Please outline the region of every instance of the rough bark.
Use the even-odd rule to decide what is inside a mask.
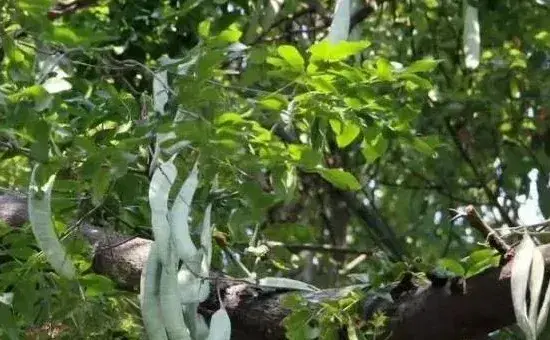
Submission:
[[[389,327],[393,339],[474,339],[515,322],[510,294],[510,284],[507,267],[490,269],[467,280],[467,290],[465,294],[451,293],[448,289],[429,286],[418,288],[392,303],[383,303],[378,305],[392,317]],[[217,284],[222,290],[222,296],[232,322],[232,339],[248,339],[269,340],[284,339],[284,329],[281,322],[290,311],[281,306],[281,300],[290,292],[265,289],[222,278]],[[93,268],[95,272],[111,277],[125,289],[135,291],[139,286],[140,273],[152,241],[140,238],[132,238],[125,242],[126,236],[107,233],[88,224],[82,227],[83,236],[96,246]],[[5,195],[0,195],[0,219],[15,227],[22,225],[26,219],[26,203],[24,198]],[[346,288],[324,290],[317,293],[308,293],[306,297],[311,300],[320,300],[337,297],[350,290]],[[214,293],[200,307],[200,312],[207,316],[218,308],[218,302]],[[550,263],[550,247],[542,247],[546,262]],[[372,309],[372,298],[366,302],[367,309]]]

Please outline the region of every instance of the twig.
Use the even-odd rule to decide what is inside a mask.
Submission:
[[[355,268],[358,265],[367,259],[367,255],[363,254],[361,254],[351,261],[342,269],[339,272],[340,275],[345,275]]]
[[[471,226],[475,229],[482,233],[489,243],[491,247],[497,250],[500,254],[504,255],[508,253],[512,249],[499,235],[496,231],[484,222],[479,214],[473,205],[466,206],[465,213],[460,213],[452,219],[459,217],[465,217],[468,221]]]
[[[137,238],[139,236],[130,236],[125,239],[122,240],[102,247],[97,247],[99,248],[95,250],[97,251],[104,251],[108,250],[113,249],[131,241]]]
[[[344,247],[325,244],[286,244],[282,242],[272,241],[266,241],[264,242],[259,242],[266,245],[271,248],[286,248],[291,251],[300,251],[305,250],[321,252],[332,253],[350,254],[371,256],[374,252],[371,250],[364,250],[352,249]],[[250,244],[242,242],[244,243],[235,243],[236,246],[247,246]]]
[[[62,16],[72,14],[79,10],[89,7],[95,4],[95,0],[77,0],[68,3],[62,2],[56,2],[48,11],[47,15],[49,20],[53,20]]]
[[[310,13],[315,13],[315,8],[309,7],[306,8],[295,13],[291,16],[286,16],[282,17],[274,22],[271,26],[266,29],[253,40],[250,44],[251,45],[255,45],[259,42],[262,41],[265,36],[275,28],[287,21],[294,21],[301,17]]]
[[[522,225],[521,227],[529,229],[534,228],[541,227],[545,227],[549,225],[550,225],[550,219],[546,219],[546,220],[536,223],[528,225]]]

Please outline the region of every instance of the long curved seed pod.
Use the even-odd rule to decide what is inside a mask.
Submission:
[[[190,209],[194,194],[198,185],[198,167],[196,162],[193,168],[181,187],[176,197],[170,213],[171,217],[172,235],[176,248],[176,252],[181,259],[187,262],[195,260],[197,249],[191,238],[189,228],[188,220],[190,212]]]
[[[529,322],[529,318],[527,314],[526,297],[533,254],[533,249],[535,248],[535,244],[527,232],[525,232],[522,241],[516,249],[516,253],[513,260],[511,271],[511,293],[514,311],[518,325],[522,330],[528,339],[534,339],[534,333],[536,330],[532,329]]]
[[[478,14],[478,8],[471,6],[467,0],[463,0],[463,15],[464,19],[463,40],[463,50],[465,57],[465,66],[470,69],[475,69],[479,66],[480,60],[480,28]]]
[[[202,246],[205,250],[205,255],[207,259],[207,263],[210,264],[212,255],[212,235],[211,216],[212,204],[209,204],[206,209],[204,214],[202,228],[200,241]]]
[[[69,279],[74,279],[76,276],[76,270],[73,264],[67,255],[65,249],[57,236],[53,226],[51,212],[51,193],[56,175],[51,175],[42,188],[41,193],[36,182],[36,172],[39,166],[35,165],[31,174],[28,198],[28,212],[30,221],[34,235],[40,248],[44,253],[48,261],[54,270],[60,275]]]
[[[337,0],[334,12],[333,20],[329,28],[329,32],[326,39],[332,43],[339,43],[337,42],[348,40],[349,34],[351,15],[351,0]]]
[[[161,271],[160,260],[155,242],[151,246],[146,264],[142,271],[140,283],[140,303],[142,316],[146,332],[150,340],[168,340],[161,313],[160,306],[159,292],[160,284],[160,277]]]
[[[547,284],[546,289],[545,296],[537,318],[536,328],[537,332],[537,336],[540,335],[545,328],[547,321],[548,317],[548,313],[550,305],[550,286],[548,285]],[[536,252],[537,250],[540,254],[540,251],[537,247]]]
[[[202,340],[206,339],[209,333],[209,329],[203,316],[197,312],[198,303],[187,304],[184,310],[184,317],[185,321],[188,326],[193,339],[196,340]]]
[[[184,340],[191,339],[188,329],[185,325],[182,306],[178,290],[176,271],[176,258],[171,246],[169,252],[169,263],[162,269],[160,280],[160,305],[162,316],[168,337],[171,340]]]
[[[177,170],[173,163],[173,156],[170,160],[160,165],[155,171],[152,177],[149,189],[149,202],[151,210],[151,218],[152,226],[155,242],[157,242],[160,259],[164,266],[168,260],[168,252],[171,228],[168,219],[168,199],[170,190],[177,174]]]
[[[529,285],[529,289],[530,295],[528,313],[530,327],[535,335],[537,334],[537,320],[539,312],[539,308],[540,298],[544,276],[544,259],[542,253],[535,247],[533,250],[532,261],[530,270]]]
[[[200,242],[204,252],[201,263],[201,274],[205,277],[209,276],[211,260],[212,256],[212,236],[211,215],[211,211],[213,205],[209,204],[206,209],[204,215],[201,236]],[[199,301],[202,302],[207,299],[210,292],[210,281],[203,281],[199,289]]]
[[[178,290],[181,301],[181,303],[186,304],[192,304],[202,302],[201,298],[205,294],[201,293],[206,289],[202,286],[209,288],[209,282],[197,276],[200,271],[195,268],[191,270],[187,266],[183,265],[179,270],[177,274],[177,279],[179,290]],[[200,250],[199,253],[203,253]]]
[[[231,336],[231,324],[230,319],[225,308],[219,289],[217,289],[218,300],[220,304],[220,309],[215,312],[212,316],[210,322],[210,330],[208,335],[207,340],[230,340]]]
[[[228,315],[224,307],[222,307],[213,314],[211,319],[210,326],[210,331],[207,340],[229,340],[231,337],[231,323]]]

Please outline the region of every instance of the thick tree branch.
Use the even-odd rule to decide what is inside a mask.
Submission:
[[[378,307],[390,316],[389,330],[392,334],[390,339],[472,339],[514,323],[514,317],[510,293],[510,283],[508,275],[502,275],[501,268],[492,268],[467,280],[467,290],[464,294],[454,293],[445,288],[438,288],[429,285],[425,287],[415,287],[391,303],[370,298],[365,301],[365,310],[371,311]],[[222,292],[222,297],[232,321],[233,339],[246,339],[271,340],[284,339],[285,330],[281,322],[290,311],[284,308],[281,303],[289,291],[266,289],[223,277],[215,281]],[[101,229],[85,224],[82,230],[85,238],[97,245],[93,268],[98,273],[111,277],[126,289],[135,291],[139,285],[140,274],[151,243],[150,239],[134,238],[115,247],[108,246],[119,242],[128,236],[106,233]],[[25,199],[12,196],[0,196],[0,218],[14,226],[20,226],[26,219],[26,206]],[[311,301],[338,298],[354,287],[324,290],[317,293],[299,293]],[[215,294],[211,294],[210,298],[200,306],[200,312],[208,317],[219,305]],[[544,245],[541,249],[545,257],[546,263],[550,263],[550,247]]]

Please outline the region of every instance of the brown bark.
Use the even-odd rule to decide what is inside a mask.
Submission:
[[[429,287],[419,288],[392,303],[384,303],[381,308],[391,317],[389,328],[392,334],[391,339],[474,339],[515,322],[510,294],[510,282],[503,268],[493,268],[467,280],[467,290],[465,294],[452,293],[446,288]],[[232,339],[253,339],[264,340],[284,339],[284,329],[280,321],[290,312],[281,305],[281,300],[290,292],[264,289],[228,279],[221,279],[218,284],[222,291],[222,296],[232,322]],[[83,235],[96,246],[93,270],[117,281],[124,289],[136,291],[139,286],[140,273],[152,241],[140,238],[134,238],[125,243],[119,244],[126,237],[121,235],[108,234],[99,229],[86,224],[82,229]],[[19,226],[26,218],[26,204],[24,199],[0,194],[0,218],[12,226]],[[319,300],[341,296],[350,287],[305,294],[308,299]],[[215,294],[211,294],[210,298],[199,307],[201,313],[208,315],[219,307]],[[550,263],[550,247],[541,247],[547,263]]]

